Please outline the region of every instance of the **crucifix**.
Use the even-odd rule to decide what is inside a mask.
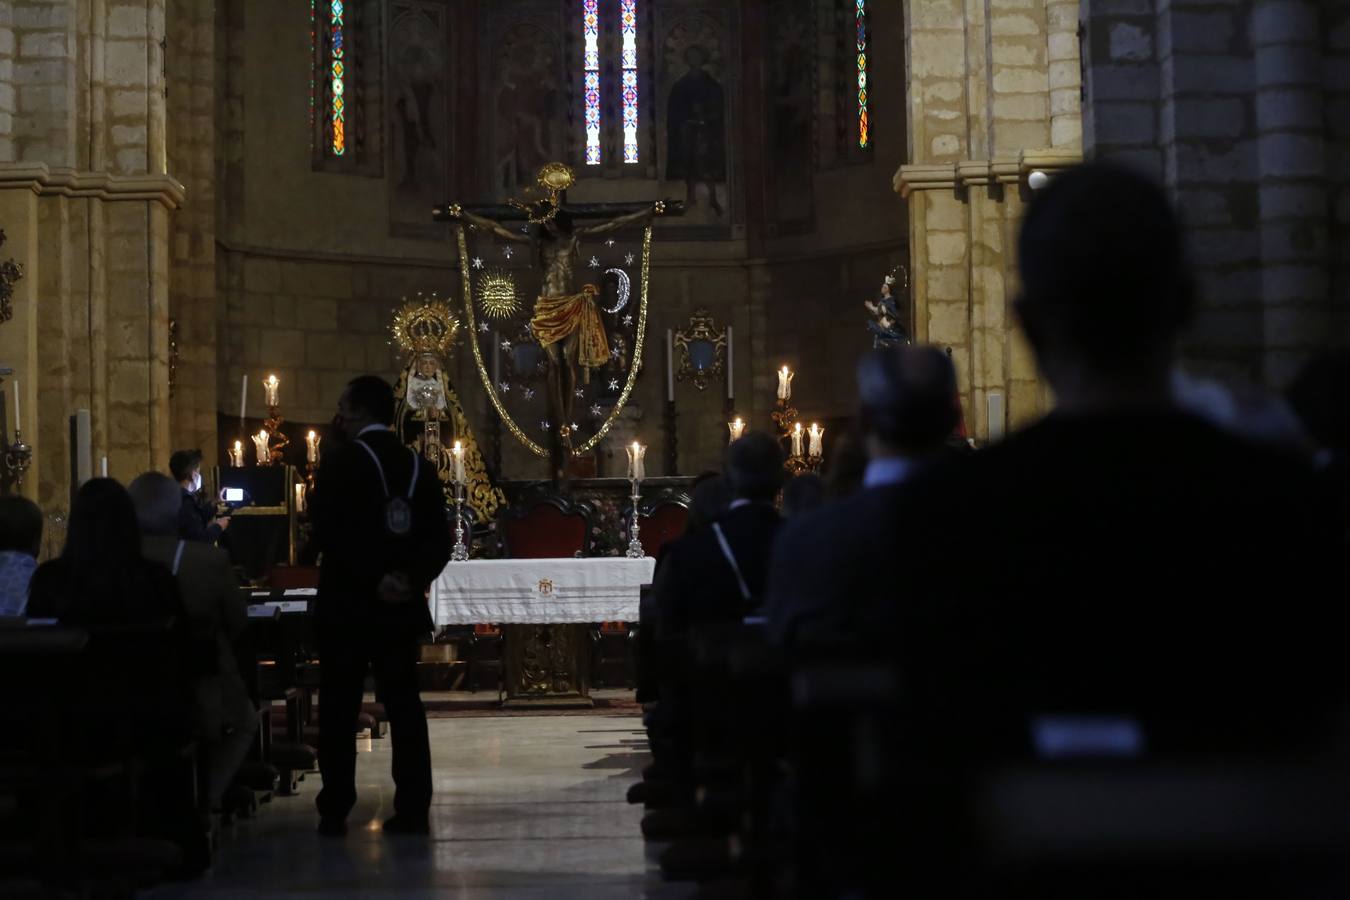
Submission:
[[[580,367],[588,380],[590,370],[604,365],[611,356],[604,325],[595,301],[600,288],[590,283],[577,288],[576,277],[582,239],[649,222],[655,216],[684,214],[684,205],[680,202],[566,204],[565,191],[576,181],[572,169],[560,163],[549,163],[539,173],[538,184],[547,194],[543,199],[506,205],[464,205],[453,203],[434,209],[435,221],[463,223],[483,229],[508,242],[530,245],[543,278],[530,323],[530,332],[546,353],[550,454],[554,479],[564,479],[566,462],[572,453],[571,430],[573,400]],[[532,226],[522,231],[508,229],[501,222],[525,219]],[[605,220],[584,226],[577,222],[596,219]]]

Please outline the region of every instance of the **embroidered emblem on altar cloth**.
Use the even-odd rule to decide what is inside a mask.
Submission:
[[[552,595],[554,586],[552,581],[548,579],[540,579],[537,586],[537,590],[540,595]]]

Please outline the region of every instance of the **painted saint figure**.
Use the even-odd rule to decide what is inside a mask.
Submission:
[[[686,201],[690,207],[697,205],[696,187],[701,183],[707,187],[710,208],[720,218],[724,213],[718,199],[716,185],[727,178],[725,131],[725,91],[715,77],[705,69],[709,53],[700,45],[691,45],[683,52],[688,71],[672,85],[667,106],[667,151],[666,180],[686,182]]]

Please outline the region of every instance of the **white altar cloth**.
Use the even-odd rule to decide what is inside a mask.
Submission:
[[[490,623],[497,624],[552,624],[615,621],[638,621],[640,588],[651,583],[655,565],[654,558],[599,557],[587,558],[476,560],[449,563],[431,587],[431,608],[436,625]]]

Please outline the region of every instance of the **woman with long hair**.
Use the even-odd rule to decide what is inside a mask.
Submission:
[[[78,491],[70,515],[65,546],[60,556],[39,566],[31,582],[28,616],[54,618],[70,626],[121,626],[143,624],[181,616],[182,609],[176,584],[168,570],[142,557],[140,531],[132,499],[124,487],[112,479],[98,478],[87,481]]]

